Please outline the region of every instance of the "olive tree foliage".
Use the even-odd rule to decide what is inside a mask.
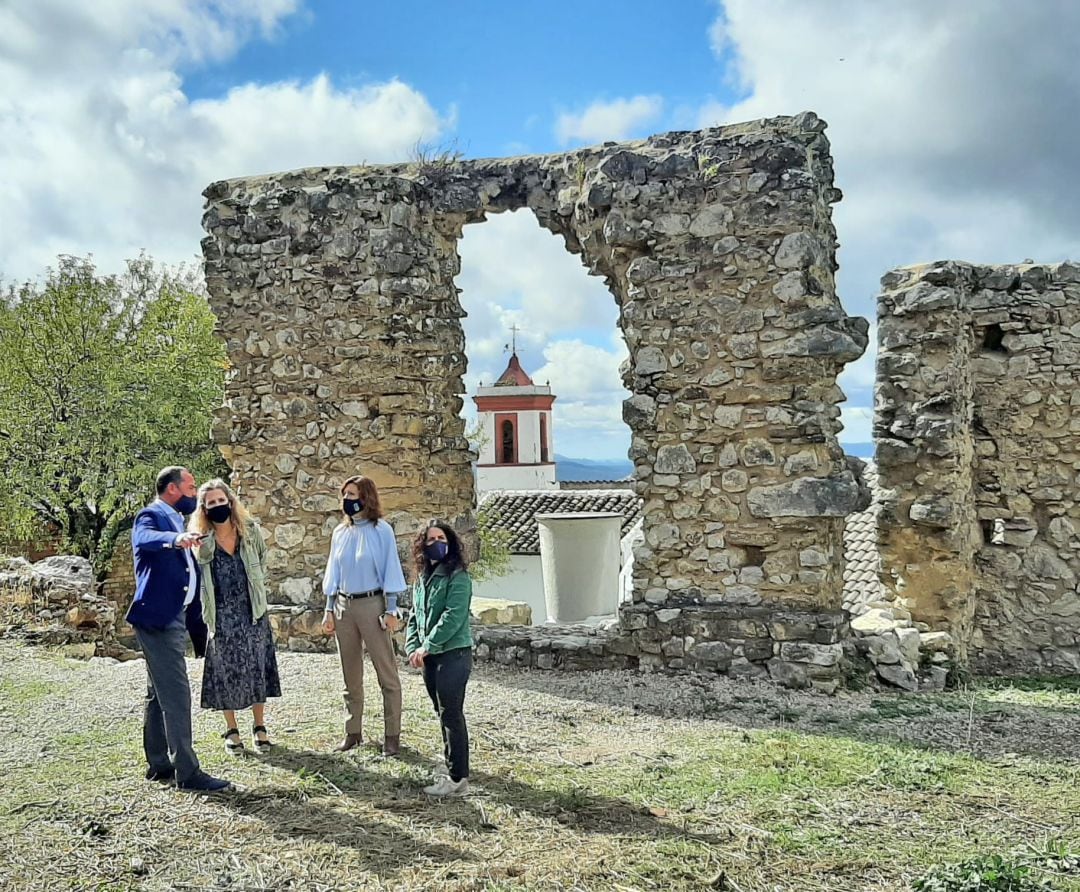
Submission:
[[[478,582],[499,578],[514,572],[511,563],[511,554],[509,550],[510,535],[507,531],[498,527],[498,520],[489,509],[482,505],[477,511],[476,516],[479,545],[479,556],[469,567],[471,577]]]
[[[62,550],[92,559],[100,578],[108,569],[115,539],[152,495],[155,473],[165,465],[186,465],[199,477],[222,471],[222,462],[210,439],[211,412],[222,402],[226,362],[224,345],[214,336],[215,320],[195,273],[161,266],[146,257],[129,262],[121,275],[100,275],[90,259],[62,256],[41,282],[5,287],[0,298],[0,522],[5,540],[35,536],[44,527],[59,536]]]

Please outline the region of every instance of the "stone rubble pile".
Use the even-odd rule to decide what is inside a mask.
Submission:
[[[116,639],[117,605],[98,594],[92,567],[86,559],[75,556],[54,556],[32,563],[22,558],[9,558],[0,563],[0,604],[3,616],[0,629],[6,635],[20,637],[30,642],[60,647],[65,655],[87,660],[95,655],[129,660],[137,655]]]

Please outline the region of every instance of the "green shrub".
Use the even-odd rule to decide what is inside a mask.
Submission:
[[[1024,859],[1011,859],[996,854],[991,856],[980,856],[952,864],[935,866],[924,876],[916,880],[912,887],[915,892],[1043,892],[1054,888],[1049,882],[1032,876],[1032,866]]]

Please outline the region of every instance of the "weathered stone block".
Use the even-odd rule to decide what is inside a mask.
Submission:
[[[820,645],[804,642],[783,642],[780,646],[780,658],[787,662],[807,663],[816,666],[828,667],[837,665],[842,657],[842,649],[840,645]]]
[[[710,641],[696,644],[691,648],[689,655],[697,662],[710,668],[725,669],[729,666],[733,657],[733,649],[729,643],[721,641]]]
[[[805,688],[810,684],[806,665],[799,663],[790,663],[778,658],[768,660],[767,667],[770,678],[783,686],[793,688]]]
[[[844,516],[856,510],[860,497],[858,484],[850,474],[844,474],[834,478],[802,478],[793,482],[766,487],[754,487],[749,490],[747,500],[751,515],[758,518]]]
[[[532,625],[532,612],[530,607],[527,603],[501,599],[473,597],[471,603],[471,614],[473,619],[483,625]]]

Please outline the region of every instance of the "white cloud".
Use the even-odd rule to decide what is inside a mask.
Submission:
[[[623,387],[618,372],[619,365],[628,354],[622,342],[611,351],[576,339],[554,341],[544,349],[546,362],[533,376],[537,382],[550,380],[553,392],[557,397],[553,410],[553,436],[557,453],[574,457],[625,459],[629,440],[629,429],[622,419],[622,403],[629,394]]]
[[[569,402],[601,397],[605,403],[617,398],[618,404],[629,395],[623,387],[618,373],[620,364],[628,355],[625,347],[611,351],[576,339],[554,341],[544,349],[545,364],[536,370],[533,376],[536,381],[550,381],[553,390],[560,398]]]
[[[568,252],[562,239],[541,228],[531,211],[524,210],[491,216],[485,223],[467,226],[459,246],[462,267],[456,283],[462,290],[461,301],[468,314],[464,324],[468,345],[470,387],[479,379],[489,381],[503,371],[507,359],[503,348],[510,340],[510,325],[519,326],[518,351],[527,367],[538,365],[544,346],[558,337],[574,331],[617,332],[617,308],[613,297],[601,278],[590,276],[578,257]]]
[[[109,0],[81,7],[52,0],[19,0],[0,9],[0,82],[6,87],[0,102],[0,201],[17,225],[0,228],[0,276],[17,279],[36,277],[59,253],[94,254],[101,269],[114,269],[144,248],[163,262],[197,259],[203,188],[213,180],[309,165],[388,161],[403,158],[417,141],[436,137],[445,123],[421,93],[397,81],[341,90],[323,75],[308,82],[243,85],[218,98],[191,101],[184,91],[180,70],[224,58],[254,37],[272,37],[281,19],[297,10],[298,0],[274,0],[256,5],[222,0],[162,0],[151,5],[135,0]]]
[[[231,56],[241,45],[255,37],[274,38],[282,21],[298,12],[303,0],[261,0],[257,3],[234,0],[99,0],[89,5],[63,0],[12,0],[0,8],[0,58],[16,67],[33,70],[40,77],[70,82],[73,72],[94,75],[102,64],[115,63],[118,55],[126,53],[146,53],[169,65],[220,60]]]
[[[841,421],[843,425],[843,429],[840,433],[838,438],[841,443],[868,443],[872,441],[873,409],[868,406],[853,406],[841,408]]]
[[[469,369],[464,382],[470,397],[480,380],[489,385],[506,367],[511,325],[518,325],[517,348],[523,366],[537,384],[550,383],[556,398],[553,421],[555,448],[560,454],[583,457],[625,458],[630,432],[621,419],[621,403],[626,397],[617,370],[627,351],[619,331],[615,301],[601,279],[589,276],[580,259],[567,251],[561,239],[543,230],[529,210],[493,216],[484,223],[467,227],[459,247],[462,263],[456,284],[462,289],[461,302],[468,314],[464,322]],[[467,398],[464,413],[469,424],[475,416],[475,405]]]
[[[628,99],[620,98],[608,101],[597,100],[578,113],[565,112],[558,115],[555,130],[559,142],[564,145],[572,142],[593,143],[609,140],[622,140],[636,135],[641,129],[659,118],[663,108],[663,100],[658,96],[639,95]]]
[[[1080,182],[1074,173],[1080,122],[1072,112],[1080,103],[1080,69],[1075,65],[1080,29],[1080,6],[1068,0],[1025,4],[1022,16],[1010,0],[983,0],[976,15],[965,0],[910,0],[904,3],[867,3],[861,0],[806,3],[801,0],[725,0],[721,17],[709,33],[714,46],[728,49],[728,76],[745,98],[729,106],[712,101],[702,109],[702,123],[745,120],[812,109],[828,122],[838,182],[846,197],[833,211],[840,242],[840,293],[848,310],[872,317],[879,276],[894,266],[948,257],[984,262],[1011,262],[1030,257],[1049,262],[1080,253]]]
[[[307,83],[290,82],[264,85],[249,84],[230,91],[223,99],[192,103],[191,114],[198,128],[205,127],[221,135],[222,143],[208,147],[213,151],[204,166],[220,172],[221,178],[315,165],[356,164],[404,158],[420,139],[438,132],[442,121],[420,93],[398,81],[339,91],[324,74]]]

